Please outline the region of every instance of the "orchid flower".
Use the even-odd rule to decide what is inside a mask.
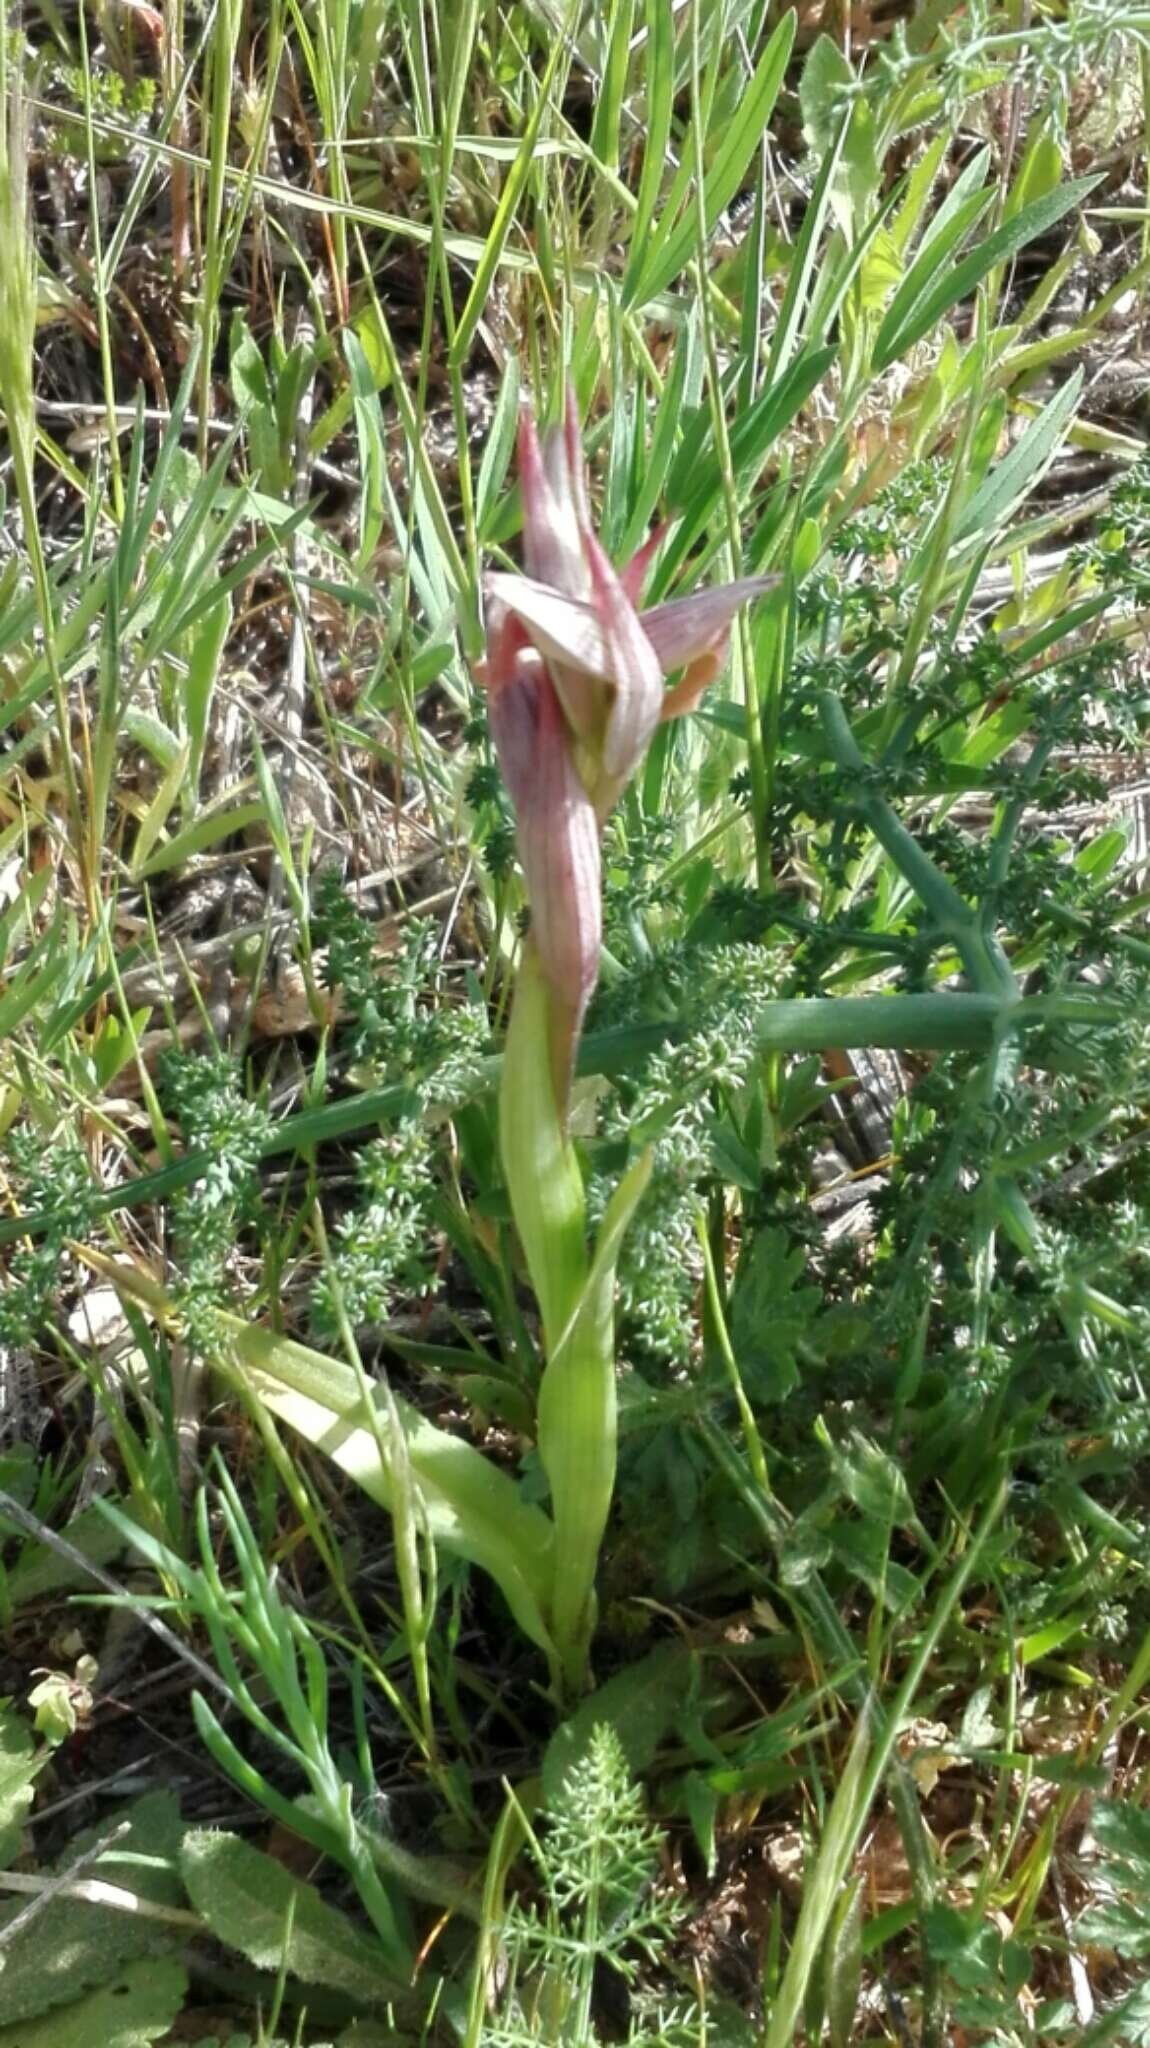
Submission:
[[[540,1312],[545,1362],[537,1399],[537,1444],[550,1491],[554,1539],[547,1621],[554,1649],[554,1684],[561,1696],[583,1685],[595,1615],[595,1574],[614,1487],[617,1438],[613,1295],[618,1249],[652,1168],[649,1150],[633,1161],[611,1197],[590,1251],[583,1173],[568,1130],[567,1107],[575,1046],[598,971],[601,945],[601,837],[604,820],[640,764],[661,719],[689,710],[722,666],[734,613],[776,579],[746,579],[640,611],[643,576],[663,535],[656,533],[624,568],[614,569],[592,527],[574,396],[568,389],[564,424],[539,436],[530,412],[521,419],[518,460],[524,501],[524,575],[497,573],[486,578],[487,656],[480,673],[489,693],[492,735],[516,814],[519,852],[531,907],[531,931],[517,974],[505,1044],[499,1103],[500,1149],[511,1210]],[[664,677],[677,670],[682,678],[668,691]]]
[[[481,673],[489,692],[492,735],[516,814],[518,846],[532,912],[532,934],[553,1003],[553,1048],[557,1093],[562,1103],[583,1014],[597,979],[601,944],[601,831],[605,819],[643,758],[660,721],[689,711],[725,661],[730,627],[739,606],[773,585],[774,577],[745,578],[641,611],[636,608],[647,568],[664,534],[661,529],[617,572],[592,528],[574,393],[568,388],[564,423],[539,437],[530,411],[523,413],[519,438],[526,574],[490,573],[486,579],[488,651]],[[663,679],[677,669],[684,675],[669,692]]]

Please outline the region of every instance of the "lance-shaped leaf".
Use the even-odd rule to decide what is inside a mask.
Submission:
[[[397,1398],[395,1406],[407,1440],[407,1453],[429,1534],[445,1549],[480,1566],[495,1579],[522,1631],[550,1656],[553,1649],[545,1617],[550,1588],[553,1528],[543,1510],[522,1500],[514,1481],[471,1445],[438,1428]],[[363,1408],[359,1382],[351,1366],[221,1311],[217,1319],[236,1367],[267,1408],[340,1466],[378,1505],[391,1506],[391,1478],[381,1454],[378,1432]],[[390,1426],[385,1411],[378,1423],[385,1433]]]

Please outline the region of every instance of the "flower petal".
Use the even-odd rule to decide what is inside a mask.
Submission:
[[[603,630],[608,656],[607,675],[615,687],[603,740],[602,769],[607,782],[616,790],[631,777],[646,751],[659,720],[663,693],[662,672],[656,650],[645,632],[640,619],[596,536],[588,530],[583,536],[591,572],[593,602]]]
[[[670,529],[670,522],[663,522],[651,532],[646,541],[619,571],[619,578],[628,597],[634,605],[638,605],[649,568]]]
[[[608,644],[600,617],[590,600],[567,596],[547,582],[494,570],[485,577],[486,595],[517,616],[526,626],[535,645],[549,659],[569,666],[588,676],[610,681]]]
[[[578,493],[571,486],[563,429],[548,429],[541,446],[531,412],[525,408],[520,421],[518,463],[524,513],[524,559],[529,575],[571,597],[588,597],[591,583],[582,548]]]
[[[720,646],[739,607],[776,586],[780,580],[777,574],[743,579],[697,591],[691,595],[650,608],[638,614],[644,631],[654,647],[664,673],[686,666]]]

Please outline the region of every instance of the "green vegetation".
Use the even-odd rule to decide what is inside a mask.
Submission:
[[[0,36],[0,1584],[0,2048],[511,2048],[511,2044],[1115,2048],[1150,2041],[1149,1594],[1150,958],[1146,834],[1150,13],[1102,0],[928,5],[897,18],[758,0],[427,0],[44,5]],[[569,421],[557,525],[516,435],[523,406],[545,431]],[[553,774],[506,692],[554,680]],[[642,593],[613,579],[656,532]]]

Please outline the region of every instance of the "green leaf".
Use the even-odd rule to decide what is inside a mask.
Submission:
[[[612,171],[618,170],[620,121],[627,77],[633,0],[613,0],[610,21],[606,34],[606,55],[600,66],[600,86],[590,141],[591,151],[598,161]]]
[[[40,1755],[26,1720],[5,1706],[0,1711],[0,1868],[7,1868],[19,1852],[24,1817],[33,1799],[34,1781],[44,1759]]]
[[[854,2037],[855,2021],[861,1984],[862,1955],[861,1942],[862,1917],[861,1880],[856,1877],[848,1883],[833,1913],[824,1950],[823,2005],[830,2034],[830,2048],[849,2048]]]
[[[914,1520],[914,1511],[903,1470],[887,1452],[857,1429],[852,1429],[844,1445],[835,1442],[822,1424],[816,1430],[827,1451],[838,1482],[844,1494],[866,1519],[878,1522],[883,1528],[909,1526]]]
[[[874,360],[876,370],[885,366],[886,356],[880,364],[879,352],[884,346],[884,337],[890,332],[900,334],[938,281],[950,274],[951,257],[989,208],[993,195],[988,191],[978,191],[965,197],[961,205],[953,205],[955,194],[950,195],[949,217],[941,227],[938,219],[931,223],[930,237],[919,250],[912,265],[899,285],[879,329]],[[911,344],[907,342],[893,353],[904,352]]]
[[[7,1598],[14,1608],[62,1591],[74,1589],[92,1590],[92,1576],[41,1542],[31,1542],[5,1575]],[[63,1532],[72,1547],[94,1563],[107,1565],[124,1550],[123,1536],[110,1526],[97,1503],[93,1503],[64,1525]]]
[[[230,595],[224,593],[195,623],[189,633],[186,676],[183,687],[184,717],[190,749],[187,772],[188,809],[194,807],[207,737],[210,710],[223,650],[231,626],[233,611]]]
[[[804,138],[813,154],[822,159],[835,143],[857,88],[854,71],[832,37],[824,32],[818,35],[804,62],[799,84],[799,101]]]
[[[186,740],[172,761],[138,825],[130,865],[130,873],[135,880],[144,869],[179,797],[191,784],[189,774],[191,743]]]
[[[1083,1945],[1115,1950],[1125,1959],[1132,1961],[1150,1957],[1150,1922],[1143,1902],[1111,1900],[1088,1907],[1077,1923],[1076,1938]]]
[[[0,2024],[10,2027],[37,2017],[95,1987],[108,1984],[125,1965],[148,1959],[147,1970],[155,1970],[157,1957],[186,1939],[186,1930],[85,1899],[62,1896],[54,1900],[4,1945],[5,1966],[0,1973]],[[129,1820],[129,1832],[84,1873],[133,1892],[153,1902],[173,1906],[183,1905],[183,1891],[174,1867],[182,1832],[176,1801],[167,1792],[146,1795],[120,1816]],[[61,1874],[99,1837],[91,1832],[74,1840],[56,1868]],[[0,1909],[0,1935],[26,1902],[16,1901]],[[0,2034],[0,2048],[16,2048],[17,2037]],[[56,2035],[43,2035],[44,2048],[60,2048]],[[86,2043],[88,2036],[75,2036],[77,2043]]]
[[[778,1403],[786,1399],[800,1381],[797,1348],[811,1336],[821,1303],[819,1289],[805,1285],[805,1255],[801,1246],[789,1246],[785,1233],[776,1227],[758,1231],[740,1260],[731,1303],[730,1333],[740,1371],[751,1399]]]
[[[480,539],[486,541],[491,538],[488,528],[507,474],[515,442],[520,396],[520,366],[517,354],[509,353],[505,366],[494,413],[488,430],[476,486],[476,525]]]
[[[646,0],[646,99],[643,160],[623,288],[626,303],[648,257],[650,232],[666,163],[675,88],[675,25],[672,11],[663,0]]]
[[[1097,835],[1076,853],[1074,863],[1077,872],[1096,882],[1104,880],[1122,860],[1129,843],[1129,833],[1122,828],[1113,827]]]
[[[989,473],[958,520],[953,540],[960,542],[992,535],[1005,523],[1009,515],[1045,473],[1057,453],[1075,411],[1082,389],[1084,373],[1080,366],[1042,410],[1030,422],[1008,455]]]
[[[264,805],[250,800],[228,809],[219,809],[203,813],[191,824],[165,843],[141,868],[139,879],[148,879],[181,866],[188,860],[225,838],[237,835],[258,822],[265,821]]]
[[[791,8],[781,18],[738,105],[737,112],[724,133],[706,175],[705,226],[707,235],[737,193],[753,153],[762,140],[786,71],[796,31],[797,15]],[[651,245],[635,276],[629,266],[622,292],[624,306],[649,303],[679,275],[697,250],[698,226],[694,205],[688,205],[676,225],[670,225],[680,202],[678,180],[667,207],[651,238]],[[683,147],[682,164],[688,175],[682,187],[684,197],[694,158],[690,136]]]
[[[596,1564],[614,1489],[617,1447],[616,1366],[614,1336],[615,1269],[623,1239],[650,1177],[653,1156],[649,1150],[632,1164],[612,1194],[602,1220],[589,1273],[557,1342],[548,1332],[548,1361],[540,1386],[537,1408],[537,1446],[551,1488],[554,1578],[549,1610],[554,1640],[572,1657],[590,1632]]]
[[[876,371],[882,371],[921,340],[952,307],[968,299],[995,265],[1006,260],[1047,231],[1088,195],[1099,182],[1099,174],[1074,180],[1039,199],[1007,221],[955,265],[946,260],[959,237],[948,234],[945,249],[933,242],[929,253],[933,260],[929,281],[920,275],[921,258],[901,286],[878,331],[873,362]]]
[[[446,1549],[479,1565],[495,1579],[525,1635],[547,1650],[551,1643],[542,1612],[549,1585],[553,1528],[543,1511],[523,1500],[513,1480],[473,1446],[433,1424],[397,1398],[396,1406],[408,1441],[407,1453],[419,1490],[421,1510],[432,1538]],[[324,1451],[382,1507],[391,1507],[391,1481],[374,1426],[362,1409],[359,1383],[351,1367],[267,1330],[247,1326],[238,1318],[220,1315],[220,1327],[230,1335],[232,1358],[260,1400],[311,1444]],[[386,1442],[389,1415],[381,1402],[378,1424]]]
[[[358,522],[359,528],[355,567],[361,571],[371,558],[378,543],[384,522],[384,479],[387,459],[385,435],[376,377],[354,328],[348,327],[344,333],[344,351],[349,370],[362,485],[360,495]]]
[[[135,1962],[112,1974],[112,1980],[78,2002],[49,2013],[46,2017],[30,2018],[0,2029],[0,2048],[146,2048],[168,2034],[183,2007],[187,1989],[187,1974],[181,1965],[169,1957]]]
[[[716,1824],[722,1801],[721,1796],[708,1777],[696,1769],[692,1769],[687,1775],[682,1788],[682,1797],[695,1839],[709,1877],[713,1875],[717,1861]]]
[[[1118,1859],[1130,1865],[1132,1874],[1137,1877],[1139,1889],[1150,1899],[1150,1808],[1135,1805],[1132,1801],[1098,1800],[1092,1808],[1090,1825],[1095,1840],[1107,1857]]]
[[[555,1733],[547,1747],[542,1766],[543,1795],[549,1808],[553,1807],[571,1770],[588,1756],[595,1728],[608,1725],[617,1736],[632,1775],[639,1776],[651,1766],[661,1744],[688,1702],[695,1680],[696,1661],[690,1650],[678,1643],[662,1645],[622,1670],[582,1701],[574,1713]]]
[[[181,1845],[179,1864],[189,1898],[221,1943],[243,1954],[255,1967],[275,1973],[285,1967],[299,1982],[337,1987],[362,2003],[382,2003],[402,1993],[402,1988],[385,1977],[379,1944],[321,1898],[315,1887],[292,1876],[279,1862],[229,1832],[191,1829]]]

